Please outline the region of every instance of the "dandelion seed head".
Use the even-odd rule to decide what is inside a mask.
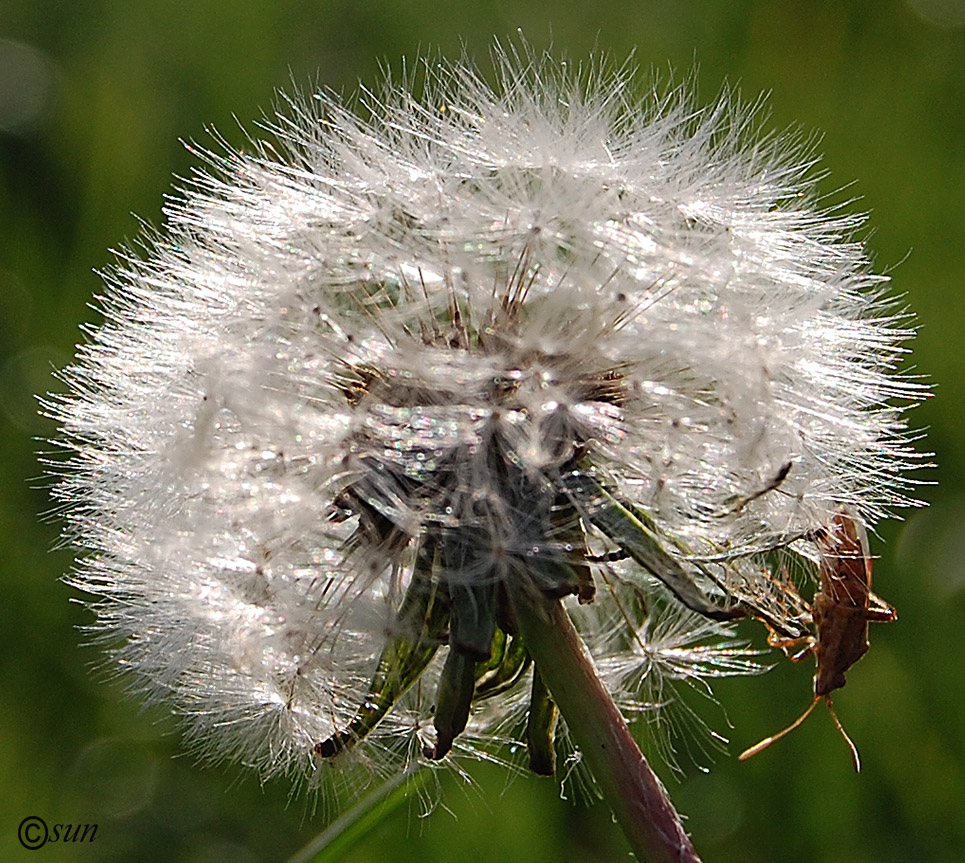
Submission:
[[[594,601],[577,620],[616,689],[638,705],[643,677],[668,681],[760,670],[724,626],[698,621],[633,555],[597,571],[595,597],[585,555],[614,545],[597,510],[623,500],[659,550],[712,596],[752,599],[778,619],[792,618],[762,571],[762,552],[798,542],[844,504],[868,525],[910,501],[907,470],[914,465],[902,412],[923,395],[917,383],[897,373],[909,330],[854,236],[863,220],[822,210],[814,190],[813,157],[791,141],[759,136],[757,113],[729,94],[699,110],[684,89],[644,92],[631,71],[565,67],[549,58],[497,51],[498,85],[493,89],[467,64],[427,65],[420,99],[406,80],[360,96],[362,113],[332,95],[290,100],[264,129],[272,141],[219,153],[193,148],[208,165],[167,209],[164,230],[144,235],[145,254],[125,250],[107,279],[104,319],[63,376],[71,391],[48,401],[73,457],[56,471],[70,539],[84,553],[70,582],[96,597],[97,628],[147,697],[175,706],[197,748],[210,758],[242,761],[264,775],[313,776],[327,766],[312,749],[355,722],[387,649],[409,624],[402,609],[412,583],[432,571],[454,607],[448,641],[358,747],[378,761],[380,750],[406,762],[431,745],[434,696],[447,650],[488,653],[500,582],[524,578],[540,590]],[[460,747],[482,753],[484,738],[505,740],[525,707],[526,668],[506,691],[476,704]],[[667,607],[667,630],[621,606],[617,584],[653,594]],[[592,476],[604,495],[584,493],[576,476]]]

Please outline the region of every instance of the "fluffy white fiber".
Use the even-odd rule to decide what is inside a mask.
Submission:
[[[407,81],[362,94],[355,108],[330,95],[290,102],[265,131],[272,141],[223,155],[202,153],[209,166],[166,212],[166,224],[106,277],[105,318],[64,375],[70,394],[49,401],[73,456],[58,468],[57,496],[82,555],[71,583],[95,596],[96,625],[139,689],[180,713],[192,741],[211,757],[240,760],[266,775],[310,776],[350,755],[322,758],[312,748],[348,727],[369,693],[381,654],[400,632],[399,608],[419,566],[452,593],[468,591],[460,623],[506,579],[531,579],[535,588],[590,597],[584,569],[591,570],[596,596],[573,614],[621,704],[642,709],[666,681],[759,670],[721,623],[707,621],[664,576],[615,551],[629,540],[606,521],[619,500],[646,529],[658,563],[721,609],[747,602],[761,618],[798,632],[801,608],[788,608],[762,554],[780,546],[804,560],[815,555],[807,537],[843,505],[867,525],[908,502],[902,473],[913,464],[900,415],[921,391],[895,372],[907,337],[853,233],[862,219],[823,211],[814,196],[811,155],[778,138],[758,139],[756,114],[729,95],[699,110],[682,89],[662,94],[630,72],[592,63],[581,69],[524,51],[498,53],[495,89],[467,65],[427,64],[418,99]],[[352,751],[417,759],[432,742],[433,691],[446,652],[477,637],[473,622],[468,636],[442,632],[437,657]],[[477,703],[456,749],[509,735],[527,700],[524,682]],[[583,574],[580,585],[554,582],[557,563]]]

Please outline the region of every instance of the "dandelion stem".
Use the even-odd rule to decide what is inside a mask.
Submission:
[[[513,597],[516,619],[524,640],[573,737],[638,859],[652,863],[701,863],[661,782],[651,769],[630,732],[622,715],[598,677],[589,654],[561,602],[517,589]]]

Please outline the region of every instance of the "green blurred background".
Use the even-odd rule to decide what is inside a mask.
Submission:
[[[351,92],[357,80],[377,81],[379,66],[432,47],[454,57],[463,46],[485,66],[493,36],[507,37],[520,26],[533,44],[582,57],[596,45],[621,59],[634,49],[639,66],[683,74],[696,62],[704,101],[729,80],[751,97],[770,90],[771,126],[821,130],[829,193],[857,179],[837,200],[856,194],[872,216],[871,252],[921,318],[913,362],[937,384],[934,398],[913,415],[940,467],[921,493],[932,506],[881,528],[876,588],[900,610],[899,624],[873,629],[873,648],[835,702],[864,759],[864,771],[854,776],[845,747],[822,710],[788,740],[745,764],[723,755],[709,774],[692,768],[680,779],[663,775],[706,861],[965,861],[965,552],[962,419],[965,298],[965,2],[961,0],[759,0],[642,0],[595,5],[585,0],[523,3],[506,0],[341,0],[0,0],[0,580],[0,860],[24,859],[15,834],[22,817],[100,825],[94,844],[45,847],[33,859],[128,861],[281,861],[321,830],[325,821],[280,783],[264,787],[234,770],[199,767],[179,753],[178,737],[162,710],[142,712],[105,673],[90,673],[98,651],[79,647],[78,627],[90,619],[58,578],[71,565],[68,551],[52,551],[58,527],[37,517],[49,507],[33,452],[53,428],[37,416],[33,394],[51,388],[50,369],[67,363],[100,282],[92,270],[110,263],[109,248],[138,233],[133,212],[156,224],[173,174],[186,175],[193,161],[177,139],[205,139],[205,126],[215,126],[237,144],[244,140],[235,117],[247,122],[272,107],[275,88],[315,81]],[[627,848],[605,809],[561,801],[551,782],[478,767],[476,788],[448,779],[441,808],[422,820],[417,805],[396,810],[342,856],[343,861],[607,861],[627,858]],[[735,752],[783,726],[809,701],[811,667],[783,662],[769,676],[719,685]]]

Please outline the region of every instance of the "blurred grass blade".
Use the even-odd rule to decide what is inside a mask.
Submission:
[[[285,863],[342,863],[348,851],[384,819],[390,815],[410,794],[419,792],[432,774],[430,770],[419,770],[425,765],[411,764],[344,813],[307,845],[288,859]]]

